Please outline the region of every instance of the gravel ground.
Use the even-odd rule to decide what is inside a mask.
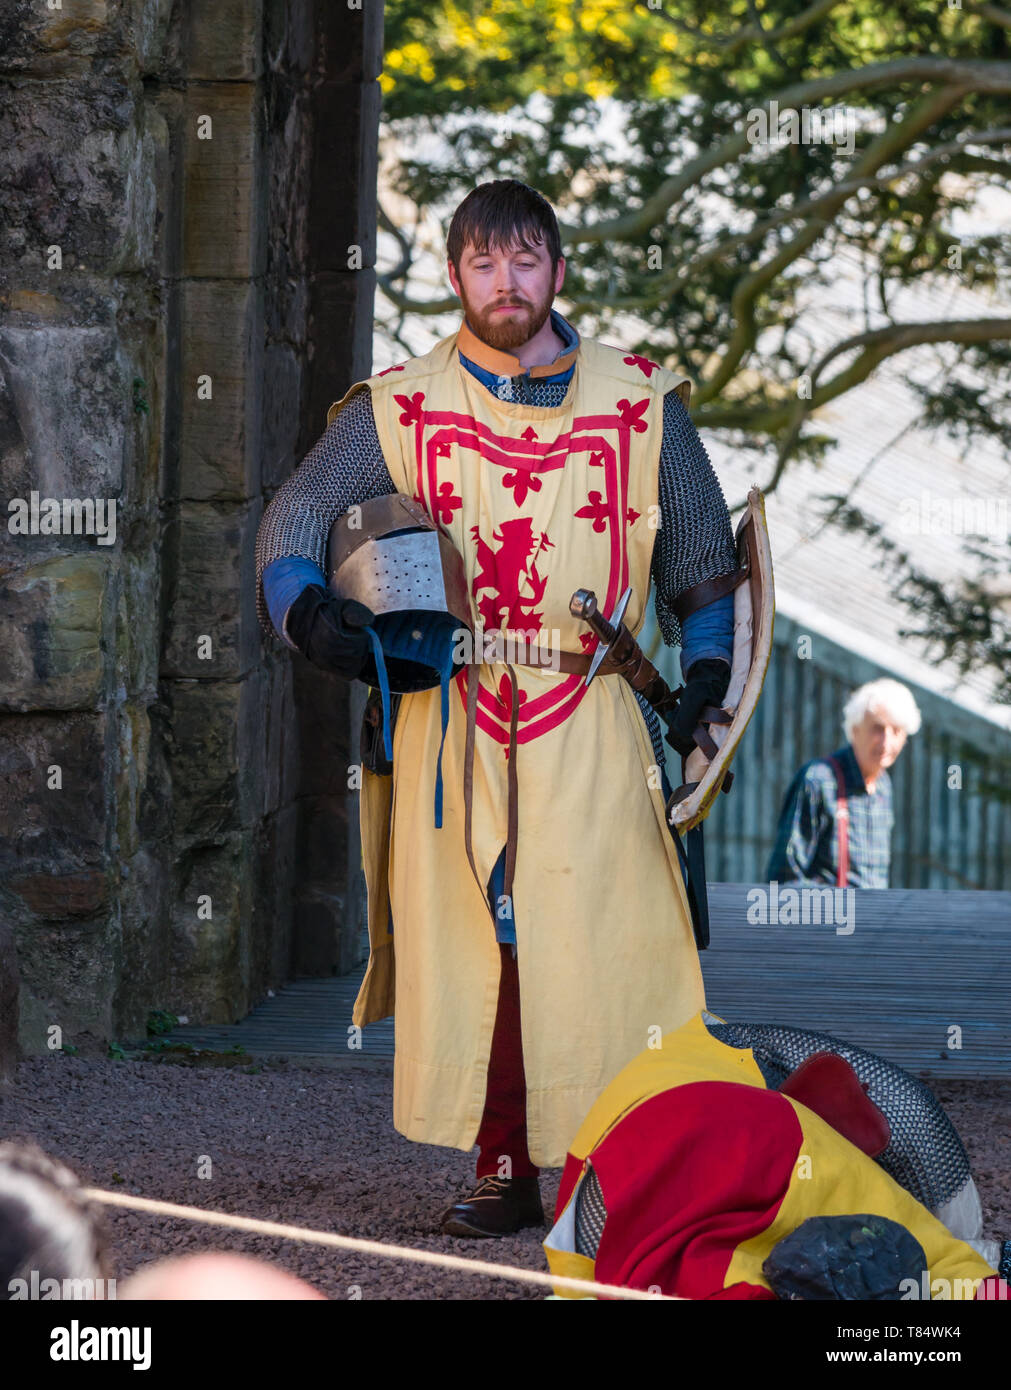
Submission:
[[[453,1150],[409,1143],[392,1128],[392,1065],[335,1069],[273,1061],[251,1075],[250,1064],[198,1068],[165,1062],[95,1059],[58,1054],[21,1063],[14,1092],[0,1097],[0,1137],[31,1139],[76,1170],[87,1184],[188,1204],[546,1271],[538,1228],[497,1240],[470,1240],[439,1235],[438,1218],[445,1205],[473,1185],[473,1157]],[[334,1299],[508,1299],[544,1297],[541,1290],[508,1282],[356,1255],[106,1207],[104,1216],[119,1279],[155,1259],[206,1249],[227,1249],[268,1258]],[[987,1235],[1011,1235],[1011,1080],[996,1082],[942,1082],[935,1089],[967,1146],[983,1201]],[[556,1169],[541,1176],[542,1199],[550,1220],[560,1173]],[[211,1159],[211,1177],[198,1177],[198,1164]]]

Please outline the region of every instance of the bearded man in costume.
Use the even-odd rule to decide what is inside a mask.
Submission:
[[[479,1152],[476,1190],[444,1212],[441,1229],[450,1234],[492,1237],[544,1221],[537,1181],[539,1166],[557,1166],[599,1091],[645,1046],[651,1029],[675,1030],[705,1005],[683,871],[664,810],[672,789],[664,767],[664,740],[687,756],[701,711],[724,699],[732,658],[735,543],[723,494],[686,409],[690,384],[651,359],[580,336],[551,306],[566,273],[555,214],[539,193],[512,179],[477,187],[456,210],[447,239],[449,277],[466,313],[459,330],[426,353],[355,384],[330,410],[325,434],[267,507],[257,541],[257,602],[262,624],[323,669],[382,686],[393,775],[363,771],[361,825],[369,905],[370,962],[353,1017],[360,1026],[395,1013],[394,1124],[408,1139]],[[551,642],[554,665],[493,650],[463,664],[443,650],[428,657],[440,686],[401,693],[391,742],[386,671],[423,639],[421,625],[385,629],[369,604],[334,590],[330,530],[355,508],[380,497],[409,511],[384,536],[404,536],[415,518],[434,525],[460,557],[468,627]],[[569,611],[575,589],[593,588],[606,615],[630,587],[625,623],[634,635],[643,623],[652,578],[663,638],[680,645],[685,688],[665,736],[654,711],[605,660],[592,684],[584,680],[598,638]]]

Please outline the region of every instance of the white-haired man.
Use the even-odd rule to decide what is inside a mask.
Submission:
[[[880,679],[861,686],[850,695],[843,712],[843,726],[848,743],[827,758],[813,760],[800,768],[786,794],[778,825],[777,839],[766,872],[769,881],[795,881],[865,888],[888,888],[890,841],[893,819],[891,782],[886,770],[896,761],[909,736],[920,729],[920,713],[909,688],[893,680]]]

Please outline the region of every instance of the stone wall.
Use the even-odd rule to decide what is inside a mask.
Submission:
[[[55,1024],[69,1043],[142,1035],[148,1010],[163,1007],[204,1022],[234,1021],[292,974],[346,970],[358,960],[363,898],[356,814],[345,785],[353,720],[347,688],[261,638],[254,610],[254,543],[264,504],[324,428],[326,406],[371,367],[376,149],[382,33],[382,0],[362,0],[362,9],[328,0],[83,0],[16,0],[0,15],[0,135],[7,155],[0,176],[0,219],[7,248],[0,286],[0,491],[8,524],[0,532],[0,623],[7,660],[0,664],[0,913],[12,925],[21,969],[21,1045],[38,1052]],[[32,528],[32,493],[43,499],[115,499],[115,535],[12,531],[11,499],[22,499]],[[349,244],[361,245],[365,270],[346,270]]]

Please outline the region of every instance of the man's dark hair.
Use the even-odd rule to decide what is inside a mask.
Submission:
[[[513,179],[501,179],[481,184],[467,196],[454,212],[447,239],[447,254],[458,275],[462,255],[469,244],[480,254],[497,248],[506,250],[515,245],[531,250],[534,243],[542,243],[550,256],[553,272],[562,256],[560,234],[555,213],[543,196],[525,184]]]

